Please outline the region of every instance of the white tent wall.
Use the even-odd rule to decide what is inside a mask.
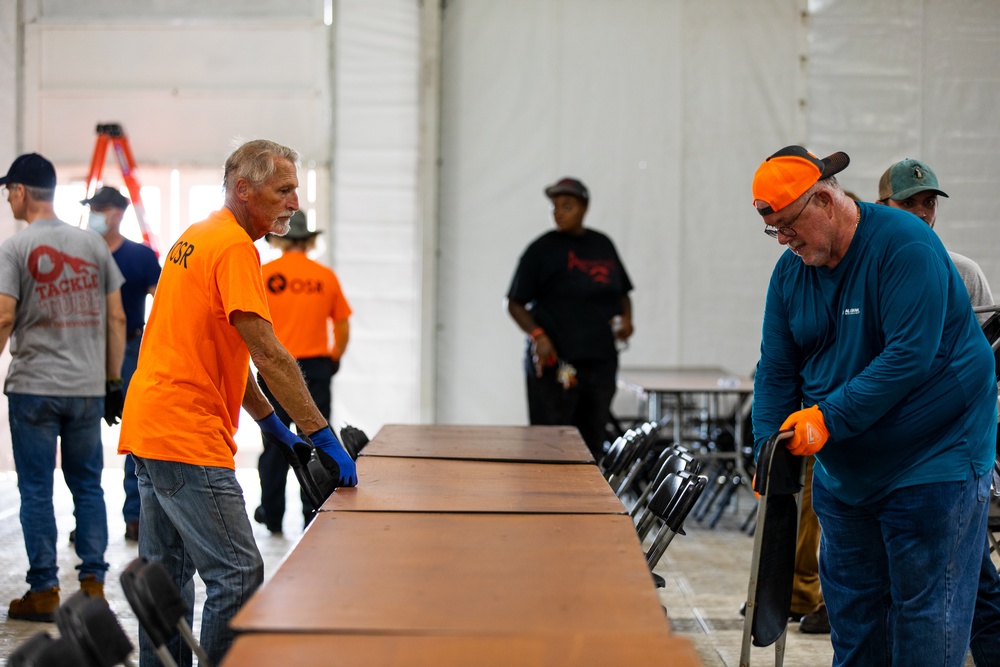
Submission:
[[[993,195],[1000,190],[1000,58],[1000,2],[979,0],[870,1],[862,2],[814,0],[810,3],[809,138],[817,152],[843,150],[852,156],[852,164],[839,180],[863,199],[874,201],[880,176],[890,164],[907,157],[921,159],[933,167],[949,199],[940,198],[935,230],[949,249],[965,255],[979,263],[997,296],[1000,289],[1000,226]]]
[[[612,2],[557,0],[493,3],[483,0],[449,0],[444,11],[438,380],[437,420],[524,423],[526,416],[522,373],[523,337],[503,310],[502,299],[522,248],[551,225],[541,187],[568,173],[584,179],[593,193],[587,224],[610,233],[632,275],[637,332],[622,365],[718,365],[745,374],[756,364],[763,299],[770,270],[782,248],[761,234],[761,223],[750,206],[750,182],[758,162],[781,146],[800,142],[820,154],[846,149],[855,162],[841,179],[845,186],[872,201],[880,174],[890,163],[910,155],[932,163],[953,199],[943,201],[938,228],[947,245],[979,261],[995,285],[1000,277],[1000,231],[988,207],[996,185],[1000,122],[995,112],[1000,66],[1000,3],[973,0],[926,0],[922,2],[754,0],[750,2],[633,0]]]
[[[196,140],[188,156],[180,143],[149,131],[149,140],[177,160],[214,168],[241,129],[207,122],[236,97],[275,94],[288,101],[284,123],[276,123],[271,106],[262,117],[241,113],[240,122],[254,129],[275,125],[284,134],[274,137],[305,149],[305,158],[325,173],[319,207],[332,212],[330,258],[355,309],[352,344],[335,386],[335,414],[372,432],[391,421],[524,423],[523,337],[503,310],[503,299],[520,252],[551,225],[542,187],[563,175],[575,175],[587,182],[594,196],[587,224],[609,232],[633,275],[637,332],[623,365],[718,365],[748,373],[758,357],[760,315],[769,272],[781,249],[760,233],[760,223],[749,205],[752,171],[765,155],[788,143],[803,143],[818,153],[844,149],[853,156],[843,184],[869,200],[886,165],[905,156],[919,157],[933,164],[952,198],[943,201],[937,231],[953,249],[978,260],[994,284],[1000,285],[1000,228],[994,223],[990,195],[998,188],[1000,3],[985,0],[451,0],[429,12],[428,0],[0,0],[0,144],[11,159],[20,150],[48,149],[61,152],[60,161],[88,158],[96,120],[122,120],[143,134],[141,114],[136,120],[79,116],[80,131],[53,119],[75,117],[52,107],[64,93],[110,101],[160,98],[141,79],[162,84],[170,73],[163,50],[121,53],[114,33],[82,38],[95,25],[114,23],[142,31],[180,24],[233,37],[235,30],[285,32],[254,52],[289,70],[240,92],[230,79],[213,80],[212,70],[176,72],[203,87],[196,95],[209,104],[219,99],[190,136],[217,135],[211,146]],[[119,65],[132,78],[103,80],[107,87],[96,91],[37,60],[39,36],[66,29],[74,41],[80,73],[110,56],[131,59]],[[6,207],[0,206],[0,241],[17,229]],[[195,94],[193,87],[162,98],[171,109]],[[241,54],[220,61],[217,77],[241,64]],[[219,16],[242,17],[219,26]]]
[[[581,178],[592,191],[587,224],[610,234],[632,277],[636,335],[621,361],[627,365],[714,364],[748,372],[755,359],[764,287],[778,247],[763,236],[749,205],[749,179],[762,157],[784,144],[803,141],[805,122],[799,103],[805,84],[801,60],[805,31],[797,3],[759,0],[754,2],[629,0],[613,2],[449,0],[444,14],[439,320],[440,324],[438,418],[442,422],[487,421],[522,423],[526,420],[522,365],[524,337],[503,309],[503,298],[521,252],[531,240],[551,228],[549,205],[541,189],[565,174]]]

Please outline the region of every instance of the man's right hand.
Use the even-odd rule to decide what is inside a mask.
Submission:
[[[558,361],[558,356],[554,347],[547,335],[543,334],[533,341],[533,360],[537,377],[541,377],[545,367],[554,365]]]

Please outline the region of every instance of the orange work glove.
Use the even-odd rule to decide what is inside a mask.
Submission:
[[[824,417],[816,404],[809,408],[797,411],[789,416],[781,426],[781,430],[794,430],[794,435],[787,441],[786,445],[790,452],[798,456],[807,456],[815,454],[825,445],[829,437],[829,433],[825,425]]]

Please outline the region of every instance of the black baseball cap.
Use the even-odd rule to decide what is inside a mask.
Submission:
[[[551,185],[544,189],[545,194],[550,200],[559,195],[571,195],[577,197],[585,203],[589,203],[589,193],[585,185],[578,179],[566,177]]]
[[[99,189],[94,195],[88,199],[81,200],[80,204],[89,204],[92,209],[98,209],[112,207],[124,210],[129,206],[130,200],[121,194],[119,190],[113,187],[105,186]]]
[[[0,178],[0,185],[5,185],[13,183],[17,183],[27,186],[48,189],[56,188],[56,174],[53,164],[42,156],[36,153],[22,154],[13,161],[6,175]]]

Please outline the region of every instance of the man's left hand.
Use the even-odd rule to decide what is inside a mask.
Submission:
[[[111,426],[118,424],[122,415],[125,400],[123,382],[121,378],[106,380],[106,391],[104,407],[104,418],[107,424]]]
[[[792,413],[783,423],[780,430],[794,430],[794,435],[787,441],[786,446],[792,454],[799,456],[807,456],[815,454],[825,445],[829,437],[829,433],[825,425],[824,417],[816,404],[809,408]]]
[[[331,428],[328,426],[308,436],[310,440],[317,450],[317,454],[325,454],[319,458],[331,474],[337,478],[340,486],[357,486],[358,480],[355,462],[333,433]]]

